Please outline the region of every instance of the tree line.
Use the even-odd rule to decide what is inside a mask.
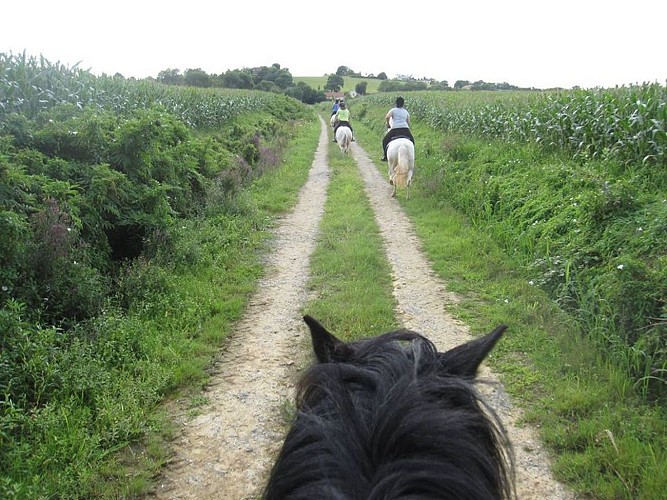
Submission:
[[[430,78],[417,79],[410,76],[400,76],[395,79],[389,79],[385,73],[363,75],[346,66],[339,66],[335,73],[329,74],[323,91],[314,89],[304,82],[295,83],[292,75],[287,68],[282,68],[280,64],[276,63],[270,66],[250,67],[229,70],[219,74],[210,74],[199,68],[182,71],[170,68],[160,71],[156,79],[158,82],[168,85],[179,85],[206,88],[212,87],[238,89],[258,90],[285,94],[307,104],[313,104],[326,100],[325,90],[337,92],[344,87],[344,77],[364,78],[381,80],[378,92],[399,92],[425,90],[527,90],[508,83],[492,83],[481,80],[473,82],[466,80],[457,80],[452,87],[446,80],[440,81]],[[360,82],[355,85],[355,90],[358,95],[366,94],[367,82]]]
[[[270,66],[266,66],[228,70],[219,74],[209,74],[200,68],[188,69],[182,73],[179,69],[167,69],[160,71],[156,79],[158,82],[168,85],[180,85],[205,88],[222,88],[256,90],[285,94],[307,104],[312,104],[326,100],[324,91],[314,89],[304,82],[295,83],[292,75],[287,68],[282,68],[280,64],[275,63]]]

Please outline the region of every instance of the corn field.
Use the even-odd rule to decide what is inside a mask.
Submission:
[[[149,80],[131,80],[118,76],[96,76],[76,66],[67,67],[59,63],[52,63],[42,57],[0,53],[0,127],[11,114],[19,114],[32,119],[40,113],[61,104],[71,104],[81,108],[95,107],[122,115],[137,109],[149,108],[156,105],[175,115],[189,125],[195,127],[216,127],[237,115],[258,110],[267,106],[275,105],[276,101],[286,99],[282,95],[264,92],[224,89],[198,89],[162,85]]]
[[[410,93],[406,106],[414,118],[446,132],[460,132],[512,141],[533,141],[545,147],[563,149],[577,158],[615,160],[623,164],[642,164],[667,165],[667,86],[654,83],[637,86],[603,89],[550,92],[432,92],[426,91]],[[395,96],[391,94],[379,94],[365,98],[370,103],[391,107]]]

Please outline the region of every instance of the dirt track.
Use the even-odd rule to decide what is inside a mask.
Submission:
[[[310,362],[311,356],[307,328],[301,319],[300,310],[308,298],[306,288],[310,255],[314,250],[329,179],[327,161],[328,135],[322,120],[320,140],[308,181],[301,191],[295,210],[283,219],[275,233],[274,251],[267,257],[267,273],[221,357],[205,395],[210,401],[194,419],[180,418],[181,432],[174,444],[174,455],[152,496],[167,499],[204,499],[215,498],[235,500],[258,498],[283,437],[281,412],[285,401],[291,400],[293,383],[298,367]],[[360,146],[353,142],[352,151],[385,242],[386,252],[391,265],[399,320],[405,327],[424,333],[443,351],[471,338],[467,328],[446,313],[447,306],[458,300],[433,273],[410,223],[397,202],[389,197],[391,187]],[[488,384],[486,395],[508,429],[515,451],[517,470],[517,490],[519,499],[570,499],[574,497],[552,478],[546,456],[533,430],[515,425],[521,410],[512,406],[500,383]],[[485,367],[481,376],[495,381],[495,375]]]

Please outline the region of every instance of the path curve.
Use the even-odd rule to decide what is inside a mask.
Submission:
[[[329,144],[326,125],[320,117],[321,131],[318,146],[308,180],[300,192],[296,208],[279,222],[272,251],[267,257],[267,270],[241,321],[224,349],[205,393],[210,402],[194,420],[183,419],[181,432],[174,444],[174,455],[151,497],[163,499],[201,499],[218,498],[241,500],[258,498],[283,439],[282,405],[293,398],[293,389],[298,367],[311,358],[306,328],[299,314],[308,297],[306,286],[309,276],[310,257],[315,248],[319,223],[323,212],[329,178],[327,155]],[[442,351],[471,339],[467,327],[447,313],[446,308],[457,301],[431,269],[412,226],[395,199],[390,198],[391,187],[360,146],[353,142],[352,153],[357,163],[384,242],[387,256],[392,268],[394,288],[400,324],[428,336]],[[576,498],[552,477],[546,455],[533,430],[516,425],[521,410],[512,406],[500,383],[486,385],[485,395],[506,425],[515,448],[517,467],[517,493],[520,500],[568,500]],[[497,380],[491,371],[483,366],[482,377]]]

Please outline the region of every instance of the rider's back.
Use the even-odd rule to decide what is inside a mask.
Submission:
[[[395,107],[391,111],[391,129],[402,128],[409,128],[408,119],[408,111],[404,108]]]

